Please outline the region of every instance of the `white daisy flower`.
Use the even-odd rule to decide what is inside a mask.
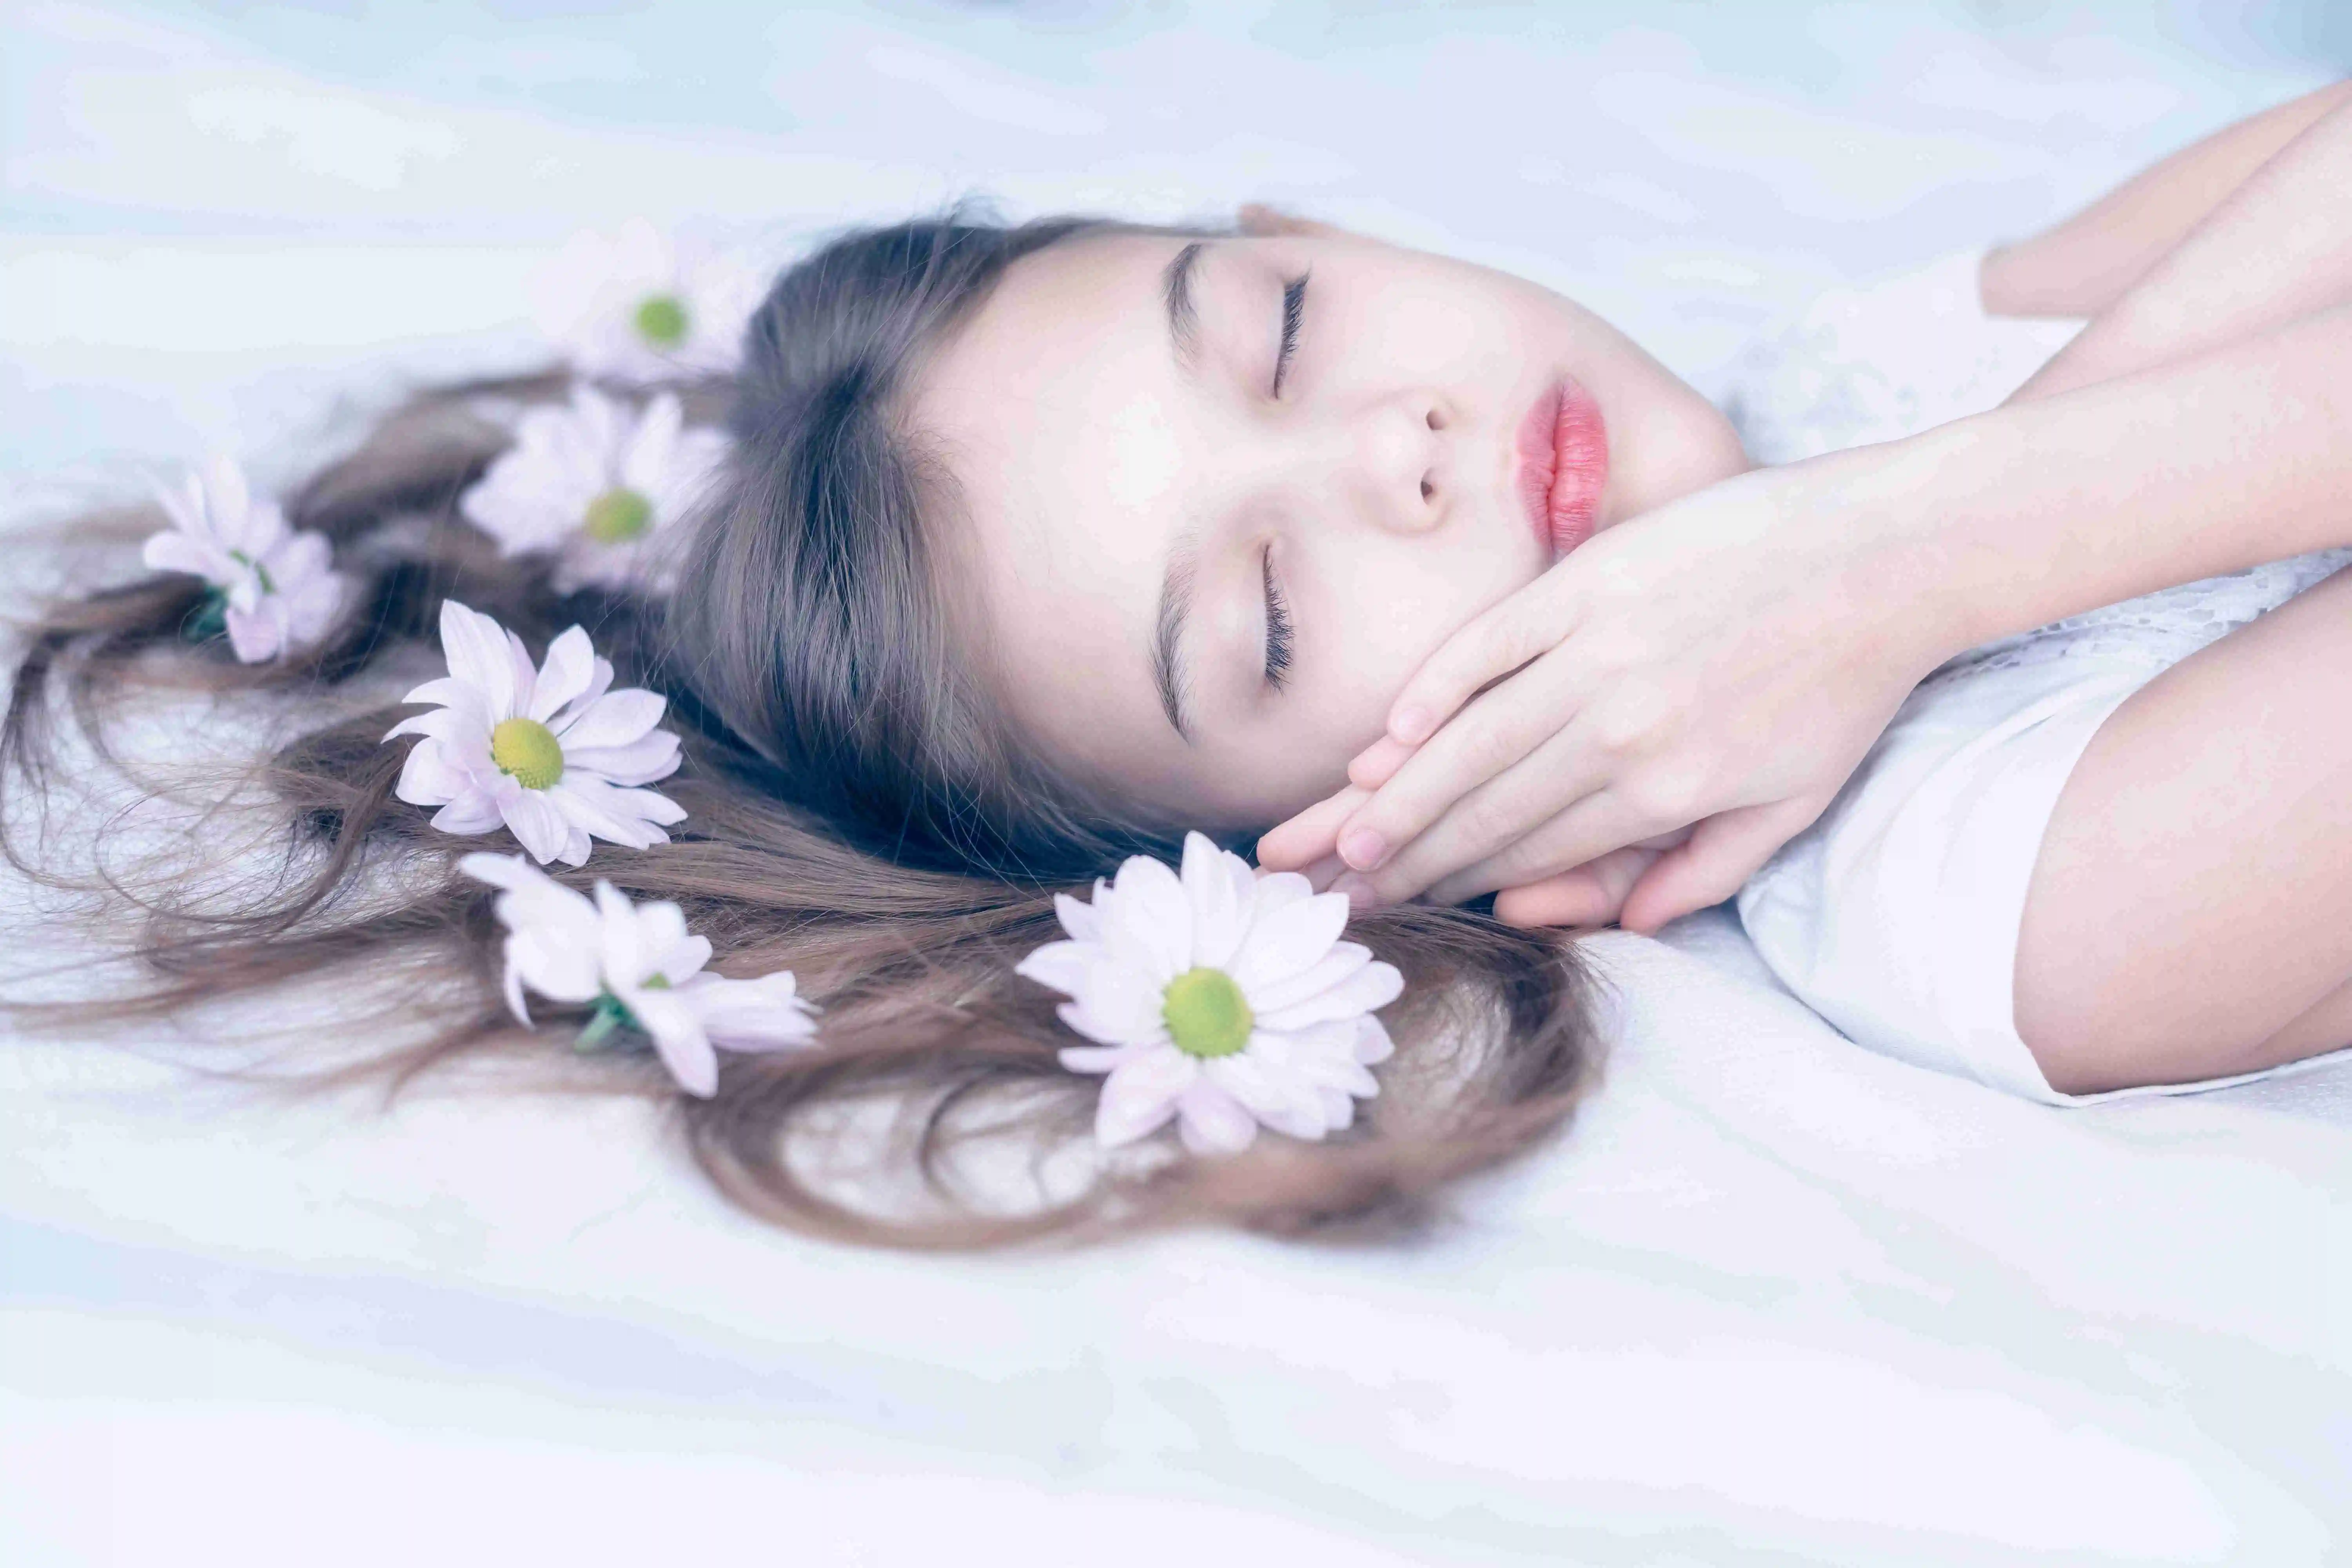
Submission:
[[[761,292],[759,276],[737,259],[671,239],[641,217],[625,223],[615,236],[584,233],[576,235],[533,280],[534,312],[541,328],[580,370],[590,376],[639,385],[730,374],[740,361],[743,331]]]
[[[493,619],[450,599],[442,607],[440,634],[450,674],[414,689],[403,700],[437,705],[435,711],[404,720],[385,736],[419,735],[404,763],[395,793],[410,804],[439,806],[432,826],[453,834],[472,835],[506,826],[535,860],[584,864],[593,837],[639,849],[668,841],[661,827],[685,819],[684,809],[644,785],[669,775],[679,764],[677,736],[656,728],[667,703],[658,694],[639,689],[610,689],[614,673],[578,626],[557,636],[536,671],[521,640]]]
[[[1143,1138],[1175,1117],[1184,1145],[1199,1154],[1245,1149],[1260,1124],[1309,1141],[1351,1123],[1354,1099],[1379,1092],[1369,1067],[1391,1055],[1391,1038],[1372,1012],[1398,997],[1402,976],[1360,944],[1339,941],[1349,913],[1345,895],[1316,894],[1307,878],[1291,872],[1257,877],[1244,860],[1195,832],[1186,837],[1181,876],[1148,856],[1129,858],[1112,882],[1097,881],[1091,904],[1057,895],[1056,910],[1068,938],[1032,952],[1015,972],[1070,996],[1058,1014],[1072,1029],[1100,1044],[1061,1050],[1061,1063],[1073,1071],[1108,1073],[1095,1122],[1098,1143],[1112,1148]]]
[[[142,558],[151,570],[194,574],[211,584],[214,591],[199,627],[215,621],[210,636],[224,628],[240,662],[263,662],[317,641],[330,626],[346,597],[348,579],[331,569],[331,550],[324,534],[290,529],[276,501],[254,499],[239,465],[221,455],[202,474],[189,473],[180,492],[158,489],[159,499],[173,524],[145,540]]]
[[[587,584],[667,591],[672,563],[653,555],[657,535],[688,513],[723,460],[729,441],[717,430],[684,428],[681,405],[674,394],[658,394],[638,416],[625,405],[582,385],[567,405],[544,405],[529,410],[518,422],[515,442],[460,499],[463,515],[495,540],[505,557],[542,551],[558,552],[553,587],[567,594]]]
[[[593,1047],[617,1028],[633,1028],[649,1037],[665,1066],[686,1091],[709,1099],[718,1086],[715,1047],[745,1053],[787,1050],[808,1045],[816,1033],[811,1005],[797,995],[794,974],[784,970],[753,980],[733,980],[704,970],[712,951],[708,938],[689,934],[678,905],[665,901],[637,905],[600,879],[593,900],[556,882],[520,857],[475,853],[458,862],[463,873],[501,889],[494,911],[506,928],[504,992],[513,1015],[528,1026],[525,988],[554,1001],[595,1006],[579,1044]]]

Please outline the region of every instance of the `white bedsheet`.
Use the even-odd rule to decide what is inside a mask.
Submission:
[[[2352,1523],[2352,1134],[2220,1098],[2056,1112],[1857,1051],[1787,998],[1662,942],[1613,934],[1594,942],[1621,994],[1622,1039],[1570,1137],[1468,1197],[1461,1225],[1423,1247],[1333,1251],[1202,1235],[1069,1258],[977,1263],[868,1256],[775,1237],[722,1208],[636,1109],[418,1099],[385,1119],[348,1104],[249,1107],[127,1056],[19,1041],[0,1053],[1,1519],[13,1536],[88,1554],[11,1561],[160,1561],[168,1542],[204,1543],[195,1560],[404,1562],[430,1550],[495,1562],[494,1542],[535,1542],[539,1560],[602,1563],[771,1535],[792,1561],[1198,1562],[1202,1551],[1318,1563],[2081,1561],[2324,1563]]]
[[[647,1563],[707,1553],[806,1563],[2328,1563],[2352,1547],[2352,1071],[2333,1070],[2195,1099],[2053,1111],[1865,1054],[1780,994],[1719,910],[1646,939],[1598,938],[1622,1010],[1607,1077],[1565,1140],[1464,1196],[1462,1222],[1423,1246],[1334,1252],[1202,1235],[1068,1258],[981,1262],[865,1256],[761,1231],[710,1198],[643,1110],[540,1101],[253,1104],[116,1050],[0,1039],[0,1563]],[[380,395],[384,377],[522,362],[522,279],[570,226],[646,211],[750,236],[992,187],[1023,208],[1108,201],[1172,214],[1271,194],[1402,237],[1465,248],[1571,287],[1702,379],[1764,315],[1822,284],[2039,222],[2169,145],[2326,75],[2327,6],[2263,8],[2266,31],[2203,38],[2185,8],[2047,6],[2009,28],[1890,7],[1737,7],[1684,37],[1631,2],[1561,16],[1201,8],[1183,29],[1055,9],[1033,31],[996,13],[654,11],[606,37],[531,22],[526,7],[434,7],[404,48],[309,7],[253,15],[248,37],[190,13],[30,5],[0,18],[0,463],[15,505],[226,444],[268,468],[328,397]]]

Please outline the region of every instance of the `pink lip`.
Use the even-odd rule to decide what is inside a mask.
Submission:
[[[1608,475],[1609,458],[1605,426],[1600,407],[1589,393],[1572,378],[1564,378],[1540,396],[1518,428],[1515,447],[1520,459],[1516,473],[1517,488],[1530,521],[1546,548],[1555,558],[1567,554],[1591,537]]]

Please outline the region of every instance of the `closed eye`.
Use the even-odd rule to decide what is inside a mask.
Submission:
[[[1265,637],[1264,668],[1266,682],[1278,691],[1283,688],[1293,657],[1294,629],[1287,604],[1273,574],[1270,547],[1262,556],[1262,578],[1265,605]]]
[[[1297,347],[1309,275],[1303,274],[1286,283],[1284,290],[1278,350],[1272,380],[1272,395],[1278,400],[1289,367]]]

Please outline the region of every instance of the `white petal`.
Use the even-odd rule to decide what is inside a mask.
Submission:
[[[528,715],[530,710],[537,680],[537,669],[522,639],[518,633],[509,628],[505,633],[510,664],[513,694],[510,706],[499,714],[500,718]]]
[[[626,745],[642,738],[660,721],[666,709],[666,700],[658,694],[640,688],[607,691],[555,731],[569,752],[572,747],[611,747]]]
[[[1160,1038],[1162,1027],[1160,1015],[1163,985],[1127,964],[1108,957],[1096,960],[1081,976],[1081,988],[1062,1016],[1081,1034],[1106,1044],[1135,1044]]]
[[[1223,967],[1230,962],[1244,929],[1248,906],[1236,898],[1236,886],[1225,862],[1239,859],[1216,847],[1204,834],[1188,833],[1183,850],[1181,880],[1192,909],[1192,946],[1185,967]]]
[[[599,921],[598,934],[601,969],[606,983],[616,990],[638,988],[651,975],[650,956],[642,941],[637,910],[610,882],[601,879],[593,884],[593,899]]]
[[[1057,1051],[1057,1059],[1066,1069],[1080,1073],[1108,1073],[1133,1056],[1158,1047],[1148,1046],[1118,1046],[1066,1047]]]
[[[283,630],[277,614],[269,609],[248,611],[231,606],[226,614],[226,627],[234,653],[240,662],[257,663],[275,659],[284,647]]]
[[[595,656],[586,630],[576,625],[557,636],[550,645],[545,661],[538,672],[526,714],[545,724],[556,710],[583,693],[593,677]]]
[[[572,836],[568,823],[542,792],[523,789],[499,803],[501,816],[525,850],[542,865],[563,856]]]
[[[1081,941],[1098,941],[1100,930],[1100,912],[1092,905],[1066,894],[1056,893],[1053,900],[1058,920],[1064,930],[1072,939]]]
[[[1314,1082],[1262,1058],[1255,1041],[1250,1050],[1205,1062],[1202,1076],[1255,1114],[1258,1121],[1289,1135],[1308,1140],[1320,1139],[1325,1130],[1325,1119]]]
[[[1032,952],[1014,967],[1015,973],[1068,995],[1077,994],[1091,956],[1097,951],[1092,945],[1070,940],[1048,943]]]
[[[152,570],[184,574],[202,578],[219,585],[230,576],[234,563],[217,550],[184,531],[168,530],[148,536],[142,546],[142,563]]]
[[[1191,906],[1176,873],[1161,862],[1140,855],[1128,858],[1119,869],[1108,900],[1098,897],[1096,907],[1102,915],[1100,940],[1118,959],[1134,964],[1160,986],[1192,966]]]
[[[436,812],[430,824],[437,830],[456,836],[470,836],[494,830],[506,819],[495,799],[483,792],[469,789],[451,799]]]
[[[591,773],[619,785],[639,785],[656,782],[677,771],[680,762],[680,739],[669,731],[655,731],[625,745],[605,747],[575,747],[566,740],[563,748],[567,773],[574,769]]]
[[[1368,1016],[1359,1021],[1355,1055],[1358,1061],[1368,1066],[1386,1060],[1393,1054],[1393,1043],[1384,1025],[1378,1018]]]
[[[620,994],[623,1002],[652,1037],[659,1057],[679,1086],[693,1095],[708,1099],[716,1093],[718,1071],[716,1057],[710,1041],[692,1006],[676,993],[662,991],[635,991]]]
[[[476,612],[452,598],[444,602],[440,621],[441,640],[451,677],[479,692],[483,709],[492,723],[515,715],[513,664],[504,631],[492,617]]]
[[[1150,1134],[1175,1115],[1177,1100],[1199,1075],[1196,1061],[1171,1047],[1139,1053],[1113,1069],[1103,1086],[1096,1120],[1097,1142],[1105,1148],[1119,1147]]]
[[[420,805],[442,805],[470,791],[469,776],[451,763],[440,742],[427,737],[413,745],[404,762],[401,774],[394,790],[398,798],[409,804]]]
[[[1254,1014],[1264,1016],[1319,994],[1331,986],[1341,984],[1371,962],[1370,950],[1359,943],[1339,942],[1319,961],[1295,974],[1264,984],[1246,994]]]
[[[1188,1088],[1180,1101],[1180,1135],[1185,1147],[1195,1155],[1211,1156],[1237,1153],[1248,1148],[1255,1140],[1257,1129],[1256,1118],[1213,1084],[1204,1079]]]
[[[1281,905],[1269,912],[1261,903],[1230,972],[1247,993],[1304,972],[1327,954],[1344,930],[1350,910],[1345,894],[1323,894]]]
[[[705,973],[677,993],[697,1014],[714,1045],[729,1049],[746,1052],[786,1050],[807,1045],[816,1037],[816,1025],[808,1004],[797,996],[793,975],[787,970],[753,980],[734,980]]]
[[[1286,1006],[1254,1009],[1260,1023],[1272,1028],[1297,1029],[1323,1022],[1360,1016],[1393,1002],[1402,991],[1402,976],[1394,966],[1375,961],[1356,967],[1343,978]],[[1309,974],[1323,969],[1324,963],[1310,968]]]
[[[567,776],[544,794],[557,813],[585,834],[633,848],[645,848],[669,841],[662,826],[683,820],[687,813],[667,798],[650,790],[617,788],[590,775]]]

